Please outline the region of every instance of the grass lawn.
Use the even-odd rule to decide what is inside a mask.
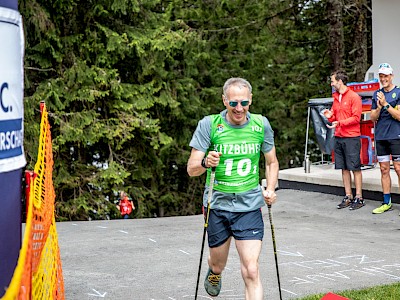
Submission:
[[[396,283],[394,284],[386,285],[369,288],[361,290],[353,290],[338,292],[332,291],[336,294],[347,298],[353,300],[400,300],[400,283]],[[326,294],[317,294],[319,295],[308,296],[297,300],[319,300]]]

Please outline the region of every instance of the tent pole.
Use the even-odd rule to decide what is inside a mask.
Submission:
[[[308,147],[309,129],[310,115],[310,107],[308,107],[307,125],[306,133],[305,150],[304,155],[304,159],[303,161],[305,165],[307,153]]]

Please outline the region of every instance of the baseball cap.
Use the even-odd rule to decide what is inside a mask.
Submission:
[[[389,65],[391,64],[385,63],[381,63],[379,66],[379,68],[378,73],[381,74],[389,75],[393,74],[393,70],[391,66]]]

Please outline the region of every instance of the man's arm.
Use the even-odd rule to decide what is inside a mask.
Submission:
[[[382,107],[379,101],[377,95],[380,90],[374,93],[371,106],[371,111],[370,115],[371,121],[376,122],[379,118]]]
[[[377,121],[380,115],[381,107],[379,107],[375,109],[371,109],[370,117],[371,121],[375,122],[376,121]]]
[[[390,105],[387,109],[387,110],[389,113],[395,120],[400,121],[400,110],[397,109],[391,106]]]
[[[385,94],[381,92],[380,91],[377,95],[378,99],[379,99],[378,103],[380,103],[381,107],[381,109],[386,109],[388,112],[392,117],[393,118],[398,121],[400,120],[400,110],[397,109],[391,106],[387,101],[385,97]],[[396,100],[395,105],[396,105],[398,100]]]
[[[333,100],[332,105],[330,109],[325,109],[322,111],[323,115],[327,118],[327,120],[331,123],[335,122],[337,118],[335,114],[337,103],[338,105],[338,101],[334,99],[336,98],[333,95]]]
[[[269,152],[265,153],[264,152],[264,156],[266,161],[266,168],[265,175],[267,182],[267,186],[266,190],[263,191],[264,198],[267,204],[273,204],[276,200],[275,188],[278,181],[279,168],[279,164],[278,160],[276,156],[276,150],[274,146]]]
[[[203,174],[206,170],[201,164],[201,162],[205,155],[205,152],[192,148],[190,157],[189,158],[187,165],[187,171],[189,175],[189,176],[193,177],[194,176],[199,176]],[[206,161],[206,166],[208,166],[207,163],[207,158]]]
[[[219,163],[222,153],[214,151],[209,151],[206,157],[204,152],[196,149],[192,148],[191,154],[187,165],[187,171],[190,177],[191,176],[199,176],[203,174],[206,170],[208,168],[213,167],[217,167]],[[201,162],[204,157],[206,158],[205,159],[205,169]]]
[[[328,121],[332,123],[334,120],[335,122],[335,117],[334,115],[333,108],[329,109],[325,109],[322,111],[323,115],[327,118]]]
[[[333,100],[333,105],[332,103],[331,109],[324,109],[322,112],[323,114],[332,125],[326,124],[327,128],[333,129],[334,128],[338,126],[338,121],[336,120],[336,116],[334,112],[335,110],[336,102],[338,101]]]
[[[203,174],[206,169],[201,163],[204,157],[207,150],[210,146],[211,140],[210,134],[211,130],[211,121],[209,116],[202,119],[198,124],[191,141],[189,145],[192,147],[191,154],[188,161],[187,166],[187,171],[190,176],[199,176]],[[205,167],[211,167],[209,159],[205,159]]]

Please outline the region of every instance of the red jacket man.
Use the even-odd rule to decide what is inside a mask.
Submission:
[[[342,94],[337,91],[336,90],[333,94],[334,101],[331,110],[334,114],[327,120],[331,122],[337,121],[338,123],[335,130],[335,136],[340,137],[359,137],[361,134],[360,125],[360,121],[362,110],[362,102],[360,96],[349,88],[346,85]]]
[[[331,74],[331,85],[335,91],[333,95],[334,100],[331,110],[324,110],[323,114],[333,125],[326,125],[330,128],[335,128],[335,144],[334,148],[335,160],[335,169],[341,169],[343,182],[345,190],[345,195],[341,203],[336,206],[340,209],[350,206],[349,209],[354,210],[361,208],[365,205],[362,195],[362,179],[360,153],[361,145],[360,137],[361,133],[360,128],[360,122],[362,110],[362,102],[360,97],[346,86],[348,78],[347,74],[343,71],[336,71]],[[356,190],[356,194],[353,198],[350,172],[353,172]]]

